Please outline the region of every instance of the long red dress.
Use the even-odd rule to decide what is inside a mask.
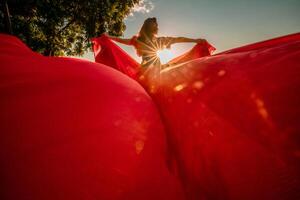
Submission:
[[[165,130],[156,107],[152,100],[139,84],[117,71],[104,65],[71,58],[45,57],[33,52],[18,39],[12,36],[0,34],[0,182],[0,200],[115,200],[148,199],[184,199],[180,183],[170,172],[166,163],[167,155]]]
[[[182,182],[187,199],[250,199],[300,199],[300,64],[300,33],[282,37],[241,47],[211,56],[209,56],[209,46],[196,47],[190,52],[174,60],[185,58],[185,62],[162,71],[159,81],[155,82],[156,90],[152,91],[146,88],[158,107],[167,131],[167,139],[170,151],[169,164],[173,172]],[[121,66],[134,66],[134,70],[138,69],[135,61],[106,37],[94,38],[95,61],[117,69]],[[116,66],[115,63],[123,63]],[[127,72],[121,68],[121,72]],[[148,86],[154,83],[148,82]],[[98,47],[102,48],[101,52]]]
[[[94,63],[71,58],[45,57],[33,52],[16,37],[0,34],[0,144],[1,182],[0,200],[26,199],[31,200],[63,200],[154,199],[200,199],[209,200],[230,199],[235,200],[246,199],[300,199],[300,136],[300,33],[250,45],[209,56],[209,45],[197,46],[189,53],[177,60],[175,65],[162,71],[159,81],[155,82],[156,90],[151,90],[147,93],[135,79],[139,72],[139,65],[134,60],[107,38],[94,39],[96,61],[101,63]],[[142,82],[144,87],[153,83]]]

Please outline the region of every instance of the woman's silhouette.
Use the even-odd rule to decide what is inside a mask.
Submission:
[[[167,131],[166,135],[170,154],[168,159],[172,172],[182,183],[187,199],[277,199],[300,199],[299,151],[299,141],[295,141],[295,134],[299,133],[300,128],[299,123],[293,122],[299,112],[299,107],[295,100],[299,99],[298,91],[300,87],[299,73],[300,37],[299,33],[256,43],[233,49],[210,56],[214,48],[207,42],[195,45],[193,49],[185,54],[168,62],[176,65],[160,70],[150,64],[157,63],[161,66],[159,60],[148,58],[157,49],[170,46],[173,42],[196,41],[191,39],[167,38],[156,37],[157,30],[155,19],[148,19],[145,23],[140,34],[130,40],[121,40],[115,37],[115,40],[136,46],[137,51],[143,58],[142,67],[120,48],[106,37],[93,38],[93,42],[96,62],[101,63],[120,71],[136,80],[135,69],[147,68],[146,78],[141,82],[157,106]],[[290,123],[285,123],[288,118]]]
[[[138,34],[129,39],[125,39],[117,37],[110,36],[106,34],[109,38],[117,42],[127,45],[131,45],[135,47],[137,55],[142,58],[142,59],[138,73],[138,78],[141,83],[147,83],[142,85],[146,86],[144,87],[149,87],[149,85],[153,85],[150,87],[154,87],[156,81],[160,81],[160,75],[163,69],[167,67],[172,66],[178,62],[172,63],[170,62],[166,64],[162,64],[157,52],[166,48],[170,48],[172,44],[179,43],[190,42],[204,44],[208,42],[204,39],[194,39],[183,37],[157,37],[158,31],[158,25],[157,20],[154,16],[153,18],[147,18],[144,22]]]
[[[170,48],[172,44],[179,43],[189,42],[200,43],[206,42],[206,39],[194,39],[183,37],[157,37],[158,31],[158,25],[157,20],[154,16],[153,18],[147,18],[144,22],[140,31],[137,36],[134,36],[130,39],[124,39],[106,35],[113,40],[126,45],[133,45],[135,48],[138,56],[142,57],[141,65],[143,70],[148,67],[156,67],[163,68],[167,65],[162,65],[160,60],[156,52],[165,48]]]

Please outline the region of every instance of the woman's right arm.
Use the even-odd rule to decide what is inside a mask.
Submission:
[[[120,37],[111,36],[105,33],[106,36],[115,41],[126,45],[132,45],[131,39],[119,38]]]

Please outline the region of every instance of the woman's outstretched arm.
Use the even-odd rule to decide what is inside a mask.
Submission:
[[[105,34],[106,36],[115,41],[126,45],[132,45],[131,40],[132,39],[121,38],[113,36],[111,36],[107,34]]]
[[[163,44],[164,42],[166,48],[170,48],[172,44],[181,43],[191,43],[189,42],[198,43],[204,43],[207,41],[204,39],[200,39],[202,38],[197,39],[193,39],[184,37],[162,37],[163,41]]]
[[[191,42],[196,43],[201,43],[207,41],[204,39],[200,39],[202,38],[196,39],[189,38],[183,37],[177,37],[173,38],[173,43],[187,43]]]

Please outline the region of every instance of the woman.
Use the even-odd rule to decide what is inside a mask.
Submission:
[[[215,200],[226,199],[300,199],[300,161],[300,141],[295,139],[300,130],[299,120],[300,107],[298,102],[300,85],[299,73],[300,33],[282,37],[237,48],[209,57],[212,48],[208,45],[196,45],[193,56],[190,52],[184,54],[185,62],[180,58],[180,64],[159,72],[159,79],[154,79],[151,72],[148,81],[143,82],[157,107],[165,127],[169,154],[169,168],[180,180],[184,189],[187,199],[211,199]],[[143,58],[143,68],[152,69],[147,64],[147,59],[151,54],[151,47],[161,47],[159,40],[164,41],[163,45],[167,47],[174,42],[183,41],[189,41],[188,39],[168,38],[156,38],[157,28],[153,22],[146,22],[139,36],[130,40],[115,40],[135,45],[138,52]],[[105,37],[94,38],[95,61],[119,70],[132,65],[130,56],[126,54],[112,42]],[[126,70],[120,71],[128,75]]]
[[[156,67],[156,69],[161,69],[169,65],[162,65],[158,56],[157,55],[157,51],[166,48],[170,48],[171,45],[177,43],[190,42],[199,43],[203,43],[207,41],[204,39],[194,39],[182,37],[157,37],[158,31],[158,25],[157,20],[154,16],[153,18],[147,18],[144,22],[142,27],[138,35],[139,36],[134,36],[130,39],[124,39],[107,35],[108,37],[117,42],[127,45],[133,45],[135,48],[138,56],[142,57],[142,63],[141,61],[142,71],[144,71],[150,67]]]

